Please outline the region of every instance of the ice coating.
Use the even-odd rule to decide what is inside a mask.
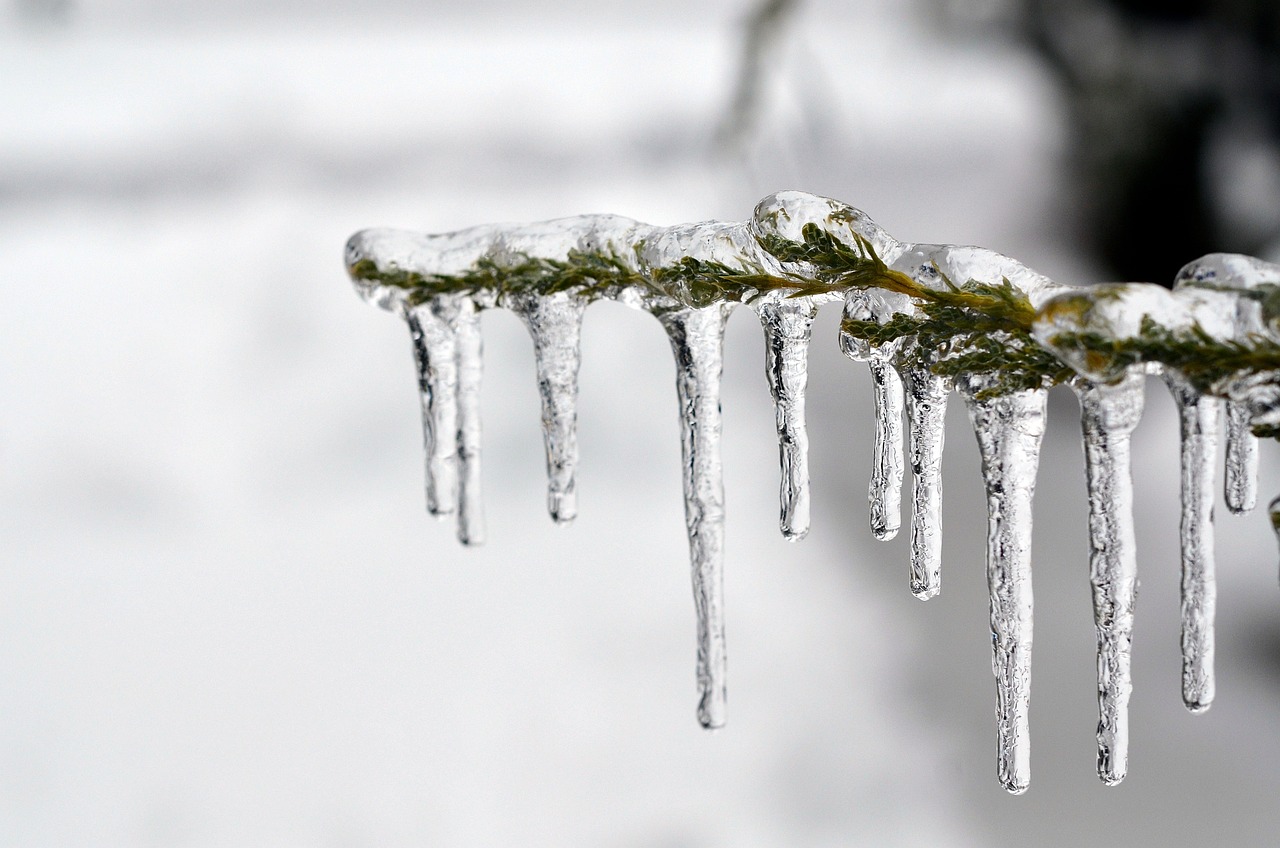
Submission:
[[[697,713],[703,728],[718,728],[724,724],[726,701],[726,659],[723,596],[724,538],[724,491],[720,447],[721,425],[720,386],[723,363],[723,335],[729,309],[722,304],[701,309],[668,311],[659,316],[669,336],[676,363],[676,381],[681,430],[683,480],[686,522],[691,558],[691,570],[697,621],[697,680],[700,696]]]
[[[1137,562],[1133,511],[1134,499],[1131,465],[1130,438],[1142,415],[1144,403],[1144,378],[1141,369],[1135,369],[1118,384],[1110,385],[1077,380],[1072,385],[1080,400],[1089,507],[1090,577],[1097,643],[1097,681],[1099,713],[1097,771],[1104,783],[1115,786],[1126,777],[1128,762],[1128,704],[1132,690],[1130,667],[1134,608],[1137,589]]]
[[[1033,604],[1031,578],[1032,503],[1042,438],[1047,394],[1044,390],[1021,391],[983,400],[977,396],[987,385],[982,378],[967,378],[961,386],[979,446],[988,507],[987,566],[993,653],[992,665],[997,687],[997,773],[1002,787],[1016,795],[1028,789],[1030,776],[1029,702]]]
[[[555,523],[566,523],[576,517],[576,470],[578,455],[576,428],[581,326],[587,300],[568,291],[549,295],[521,294],[509,295],[504,303],[521,317],[533,338],[548,478],[548,511]]]
[[[1213,513],[1213,481],[1217,455],[1221,401],[1201,394],[1175,372],[1167,371],[1165,377],[1179,410],[1181,439],[1181,501],[1180,540],[1182,567],[1181,584],[1181,607],[1182,689],[1184,705],[1193,713],[1206,712],[1214,697],[1214,621],[1216,601]]]
[[[1280,266],[1244,255],[1217,253],[1204,256],[1184,266],[1177,275],[1174,288],[1195,288],[1242,293],[1235,302],[1234,333],[1237,338],[1251,334],[1267,334],[1277,337],[1277,295],[1280,291]],[[1224,494],[1226,505],[1234,513],[1248,512],[1256,505],[1257,493],[1258,444],[1250,429],[1252,416],[1248,402],[1230,400],[1227,404],[1227,431]]]
[[[407,309],[406,318],[411,332],[418,375],[426,460],[426,490],[427,508],[430,514],[441,517],[455,511],[458,482],[457,455],[458,418],[457,413],[458,365],[456,341],[452,320],[457,308],[455,299],[449,296],[436,296],[428,303]]]

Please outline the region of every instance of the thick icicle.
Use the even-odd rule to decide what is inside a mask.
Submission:
[[[890,362],[882,358],[872,358],[869,363],[874,390],[873,398],[875,421],[872,474],[869,489],[870,521],[872,533],[878,540],[887,541],[897,536],[901,522],[901,493],[904,474],[903,421],[904,390],[902,380]]]
[[[1239,514],[1250,511],[1255,507],[1257,497],[1258,441],[1251,431],[1251,414],[1247,403],[1229,400],[1226,404],[1227,426],[1224,496],[1227,507],[1234,513]]]
[[[1199,713],[1210,708],[1214,695],[1214,620],[1216,601],[1213,514],[1213,484],[1221,404],[1218,399],[1202,395],[1177,373],[1169,369],[1164,375],[1179,409],[1181,428],[1181,502],[1180,538],[1182,566],[1181,589],[1181,632],[1183,701],[1189,711]]]
[[[807,381],[807,357],[813,321],[819,306],[808,298],[767,299],[757,305],[756,309],[764,330],[766,346],[766,373],[775,406],[776,428],[778,433],[781,471],[780,496],[780,529],[786,539],[797,542],[806,535],[810,526],[810,485],[808,465],[808,439],[805,418],[805,396]]]
[[[1029,700],[1032,645],[1032,600],[1031,563],[1032,501],[1043,433],[1047,392],[1043,390],[1025,390],[981,400],[976,396],[987,385],[981,377],[969,377],[962,386],[979,444],[988,505],[988,533],[987,560],[993,652],[993,669],[997,684],[998,755],[997,768],[1000,783],[1011,793],[1020,794],[1028,788],[1030,777]]]
[[[703,727],[714,728],[724,725],[726,700],[726,662],[723,602],[724,520],[724,493],[720,447],[721,425],[720,382],[722,372],[724,327],[730,308],[720,305],[699,309],[683,309],[658,315],[669,335],[676,362],[676,380],[681,427],[683,479],[687,531],[690,546],[693,589],[697,618],[697,678],[700,695],[698,718]]]
[[[910,566],[910,589],[918,599],[927,600],[937,595],[941,588],[941,558],[942,536],[941,526],[942,492],[941,470],[945,431],[945,420],[950,383],[947,379],[934,375],[923,365],[908,367],[903,375],[906,392],[906,405],[909,421],[909,454],[913,477]]]
[[[452,324],[457,307],[454,298],[445,294],[431,298],[427,303],[406,309],[405,316],[411,332],[418,375],[424,434],[427,509],[431,515],[443,516],[454,512],[458,485],[457,452],[458,417],[457,400],[458,379],[456,337]]]
[[[458,408],[457,457],[459,482],[457,535],[460,542],[466,545],[480,545],[485,539],[485,525],[481,492],[481,442],[480,387],[483,369],[482,342],[478,309],[470,298],[460,298],[455,322],[458,374],[457,404]]]
[[[522,294],[510,297],[504,302],[522,318],[533,339],[541,407],[548,477],[548,511],[556,523],[567,523],[576,516],[576,469],[578,454],[576,431],[581,325],[587,300],[572,293],[559,292],[550,295]]]
[[[1130,437],[1144,410],[1144,375],[1135,371],[1117,386],[1078,380],[1072,384],[1080,399],[1089,507],[1090,575],[1097,642],[1097,680],[1099,713],[1097,769],[1100,778],[1109,786],[1122,782],[1127,772],[1128,746],[1128,705],[1132,689],[1130,669],[1134,606],[1137,588],[1137,561],[1133,512],[1134,498],[1131,468]]]

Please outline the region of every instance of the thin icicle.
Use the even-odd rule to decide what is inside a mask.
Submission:
[[[897,536],[901,521],[901,493],[904,474],[903,423],[904,390],[902,380],[890,362],[883,358],[872,358],[869,363],[873,386],[875,425],[872,474],[869,488],[870,522],[874,537],[884,542]]]
[[[945,419],[950,382],[933,374],[923,364],[906,368],[902,376],[906,392],[906,405],[909,421],[909,454],[913,475],[910,569],[910,588],[916,598],[927,600],[937,595],[941,588],[941,535],[942,487],[941,467],[945,432]]]
[[[457,305],[451,296],[442,295],[431,298],[427,303],[406,309],[405,316],[411,332],[418,375],[424,434],[427,509],[431,515],[443,516],[454,512],[458,485],[457,468],[457,395],[458,381],[456,339],[451,322]]]
[[[567,523],[576,516],[576,468],[578,457],[576,430],[581,327],[587,300],[572,293],[559,292],[547,295],[523,294],[512,297],[505,303],[523,319],[533,339],[541,407],[548,478],[548,511],[556,523]]]
[[[1280,496],[1276,496],[1270,503],[1268,508],[1269,514],[1269,519],[1273,529],[1277,536],[1277,540],[1280,541]]]
[[[1127,774],[1129,729],[1128,708],[1132,687],[1130,668],[1134,608],[1137,588],[1136,545],[1133,512],[1134,498],[1131,465],[1130,437],[1142,414],[1144,403],[1144,375],[1136,371],[1116,386],[1080,380],[1072,384],[1080,399],[1089,506],[1090,572],[1097,643],[1097,683],[1099,712],[1097,769],[1100,778],[1108,785],[1119,784]]]
[[[700,695],[697,718],[706,729],[724,725],[726,700],[726,663],[723,603],[724,522],[724,492],[720,447],[721,425],[720,382],[722,373],[724,328],[730,307],[718,305],[702,309],[683,309],[658,315],[670,338],[676,362],[676,381],[681,425],[683,481],[694,598],[697,615],[697,678]]]
[[[766,373],[775,406],[776,428],[778,433],[781,471],[780,498],[780,529],[786,539],[797,542],[806,535],[810,526],[810,485],[808,465],[808,439],[805,418],[805,396],[807,381],[807,358],[812,326],[819,306],[807,298],[762,301],[756,308],[765,333]]]
[[[1194,714],[1209,709],[1214,696],[1214,621],[1216,597],[1213,515],[1213,478],[1217,454],[1221,404],[1217,399],[1203,396],[1178,374],[1166,370],[1165,378],[1179,409],[1181,426],[1181,508],[1180,537],[1182,568],[1181,587],[1181,613],[1182,683],[1184,704]]]
[[[1006,790],[1017,795],[1027,790],[1030,778],[1029,699],[1032,646],[1032,600],[1031,567],[1032,501],[1043,433],[1047,392],[1043,390],[1025,390],[983,400],[976,396],[986,386],[981,377],[965,379],[964,393],[980,449],[988,506],[988,533],[987,560],[993,652],[993,669],[997,684],[998,753],[997,769],[999,780]]]
[[[1241,402],[1226,402],[1227,434],[1224,496],[1227,507],[1234,513],[1239,514],[1250,511],[1255,507],[1257,498],[1258,441],[1251,431],[1251,416],[1248,404]]]
[[[482,342],[478,309],[470,298],[461,298],[455,322],[458,369],[458,417],[457,444],[459,484],[457,536],[460,542],[466,545],[480,545],[485,540],[485,524],[481,491],[481,442],[480,387],[483,369]]]

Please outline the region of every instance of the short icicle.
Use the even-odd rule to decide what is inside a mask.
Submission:
[[[483,351],[478,308],[470,298],[460,298],[455,324],[458,371],[457,405],[458,409],[457,449],[459,481],[457,537],[463,545],[480,545],[485,540],[485,524],[481,491],[481,442],[480,387],[483,369]]]
[[[933,374],[923,364],[908,366],[902,374],[905,390],[909,427],[909,455],[913,478],[910,565],[910,588],[914,596],[922,600],[927,600],[937,595],[941,588],[941,562],[942,460],[945,431],[945,420],[950,383],[947,379]]]
[[[1136,371],[1114,386],[1080,379],[1071,384],[1080,399],[1089,507],[1090,573],[1097,644],[1097,683],[1099,708],[1097,770],[1102,782],[1115,786],[1126,777],[1128,760],[1128,705],[1132,689],[1130,668],[1134,609],[1137,587],[1137,567],[1130,437],[1142,414],[1144,403],[1144,375]]]
[[[1229,401],[1226,405],[1227,417],[1227,426],[1224,498],[1228,509],[1236,515],[1251,511],[1257,504],[1258,439],[1251,433],[1249,408],[1245,403]]]
[[[676,362],[676,380],[681,428],[683,481],[687,531],[690,548],[693,590],[697,617],[697,679],[700,695],[698,718],[703,727],[713,729],[724,725],[726,702],[726,660],[723,597],[724,537],[724,490],[720,448],[721,424],[720,385],[723,361],[723,337],[729,306],[718,305],[700,309],[680,309],[658,315],[668,333]]]
[[[548,475],[548,510],[553,520],[562,525],[576,518],[576,469],[578,458],[576,430],[581,327],[587,300],[568,291],[551,294],[523,294],[511,297],[506,304],[521,317],[533,338]]]
[[[875,422],[872,474],[869,489],[870,523],[875,539],[886,541],[895,538],[900,528],[901,518],[901,494],[904,474],[903,423],[904,390],[902,381],[890,361],[884,357],[873,357],[868,361],[874,390],[873,399]]]
[[[997,768],[999,781],[1006,790],[1017,795],[1029,788],[1030,775],[1029,709],[1033,611],[1031,569],[1032,503],[1044,427],[1047,391],[1022,390],[986,399],[977,397],[989,385],[981,376],[965,378],[963,390],[979,445],[988,505],[988,534],[987,557],[994,672],[997,684],[998,752]]]
[[[780,529],[786,539],[797,542],[806,535],[810,526],[810,484],[808,464],[808,439],[805,418],[805,400],[807,380],[807,357],[813,323],[818,307],[808,297],[763,301],[756,308],[764,330],[766,347],[766,373],[775,407],[782,479],[780,486]]]
[[[1167,369],[1165,378],[1179,409],[1181,436],[1181,503],[1180,538],[1182,566],[1181,587],[1181,612],[1182,684],[1184,705],[1194,714],[1209,709],[1214,696],[1214,621],[1216,601],[1213,513],[1213,491],[1214,469],[1217,457],[1221,401],[1201,394],[1176,372]]]
[[[422,304],[407,309],[404,314],[411,333],[418,376],[424,435],[427,509],[430,514],[439,517],[454,513],[458,486],[457,451],[458,416],[457,399],[458,380],[456,338],[452,322],[457,308],[455,299],[447,295],[439,295]]]

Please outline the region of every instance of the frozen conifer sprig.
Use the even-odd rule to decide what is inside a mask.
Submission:
[[[814,195],[786,192],[766,197],[747,222],[656,227],[613,215],[584,216],[528,225],[479,227],[443,235],[368,229],[350,238],[346,266],[362,297],[400,315],[410,326],[421,394],[429,508],[435,514],[457,513],[459,539],[466,545],[482,541],[479,405],[481,354],[478,314],[485,308],[504,307],[519,314],[534,339],[548,475],[548,508],[554,520],[567,523],[576,515],[576,408],[581,320],[589,302],[607,297],[654,314],[668,333],[676,362],[686,519],[697,620],[698,717],[706,728],[723,725],[725,713],[724,498],[720,453],[720,381],[725,320],[738,303],[756,311],[766,335],[766,375],[775,402],[781,471],[780,528],[789,540],[809,531],[805,361],[814,317],[822,303],[844,301],[839,343],[846,354],[872,366],[876,422],[869,500],[872,531],[881,540],[896,535],[906,466],[912,470],[910,587],[924,600],[941,589],[941,460],[946,402],[953,386],[966,401],[978,441],[988,499],[987,567],[997,695],[998,774],[1003,787],[1018,794],[1029,786],[1029,709],[1032,636],[1031,509],[1048,388],[1064,383],[1080,396],[1090,510],[1090,573],[1098,648],[1098,774],[1111,785],[1127,774],[1129,675],[1136,573],[1129,438],[1142,413],[1144,373],[1163,373],[1182,417],[1182,592],[1184,701],[1195,712],[1212,701],[1214,587],[1212,491],[1220,405],[1228,407],[1226,501],[1235,512],[1255,503],[1256,436],[1280,433],[1280,267],[1246,257],[1214,253],[1185,266],[1173,291],[1142,283],[1077,288],[1056,283],[1009,258],[981,248],[898,242],[855,208]]]

